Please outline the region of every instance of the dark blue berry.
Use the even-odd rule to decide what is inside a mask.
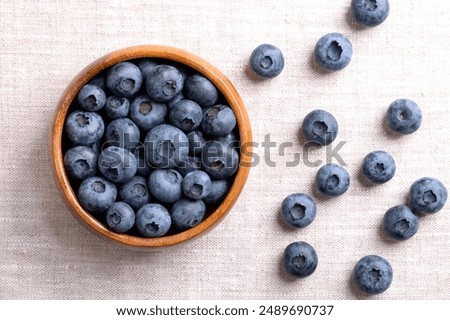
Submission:
[[[213,179],[225,179],[230,177],[237,171],[239,163],[239,155],[235,149],[224,145],[217,141],[208,141],[203,147],[201,157],[202,167],[205,172]]]
[[[223,136],[213,138],[217,141],[220,142],[225,145],[234,148],[238,148],[240,145],[240,141],[234,129],[233,131]]]
[[[316,270],[318,263],[318,257],[316,252],[314,248],[309,244],[305,242],[300,241],[289,244],[285,249],[284,252],[284,264],[286,271],[290,274],[299,278],[304,278],[312,274]]]
[[[283,220],[288,224],[293,227],[298,228],[303,228],[307,226],[312,223],[316,216],[316,205],[313,199],[309,196],[305,194],[301,193],[294,193],[285,198],[282,204],[281,211]]]
[[[430,214],[435,213],[441,210],[444,206],[447,200],[448,196],[448,192],[446,188],[441,181],[434,178],[424,177],[414,182],[410,188],[409,195],[409,200],[411,208],[416,211],[420,213],[426,214]]]
[[[138,92],[141,87],[143,81],[143,77],[139,68],[134,64],[130,62],[121,62],[111,67],[108,72],[106,78],[106,85],[109,90],[115,95],[128,98],[132,96]]]
[[[81,145],[90,146],[97,142],[103,136],[105,128],[104,123],[102,117],[98,113],[78,110],[73,112],[67,117],[65,125],[65,131],[68,137],[73,143],[77,145]]]
[[[158,65],[152,70],[146,78],[146,89],[149,96],[154,100],[160,102],[167,102],[171,100],[182,90],[184,83],[183,77],[177,68],[167,65]]]
[[[348,173],[342,166],[335,164],[326,164],[319,169],[316,176],[316,184],[317,188],[323,195],[335,197],[341,195],[347,191],[349,187],[350,183],[350,178]]]
[[[134,226],[135,222],[135,214],[133,210],[127,203],[123,202],[115,202],[108,210],[106,214],[106,223],[111,230],[118,233],[124,233],[130,230]]]
[[[122,118],[127,117],[130,107],[130,103],[128,99],[123,97],[115,96],[108,96],[106,102],[105,108],[104,109],[107,116],[112,119]]]
[[[146,79],[148,76],[158,64],[158,63],[150,59],[141,59],[136,63],[142,74],[144,79]]]
[[[84,109],[88,111],[97,111],[104,107],[106,103],[106,95],[102,88],[96,85],[90,84],[85,84],[78,93],[77,98],[79,105]]]
[[[193,227],[199,224],[203,219],[205,215],[206,207],[202,200],[192,200],[194,199],[183,198],[173,204],[170,212],[173,224],[176,230],[182,231]]]
[[[149,192],[147,188],[147,182],[145,178],[140,176],[134,176],[131,180],[127,182],[120,186],[119,192],[119,196],[121,200],[125,202],[129,205],[136,210],[146,204],[150,202],[150,196]]]
[[[109,123],[106,129],[105,136],[106,143],[111,146],[117,146],[128,150],[135,147],[139,144],[140,134],[139,128],[137,126],[134,122],[127,118],[120,118],[114,120]]]
[[[199,74],[195,74],[188,77],[185,84],[184,89],[188,98],[194,101],[203,107],[208,107],[213,105],[217,102],[218,98],[218,91],[214,84],[210,80],[203,76]]]
[[[231,132],[234,128],[236,124],[236,118],[234,113],[232,109],[225,105],[220,104],[208,108],[204,111],[203,120],[201,124],[201,129],[203,133],[210,136],[217,137],[226,135]]]
[[[416,131],[420,128],[422,121],[422,114],[420,109],[418,105],[413,101],[409,99],[399,99],[390,104],[388,109],[386,117],[389,128],[394,131],[401,134],[410,134]]]
[[[404,205],[399,205],[389,209],[384,216],[383,223],[383,227],[385,232],[388,236],[397,240],[406,240],[410,238],[415,235],[418,230],[419,226],[419,220],[418,216],[414,214],[412,210],[408,207]]]
[[[110,206],[114,204],[117,196],[117,190],[115,185],[101,177],[94,176],[86,179],[82,182],[79,188],[78,193],[78,198],[81,204],[85,209],[91,213],[103,213],[107,211]]]
[[[273,45],[269,44],[262,44],[255,48],[250,57],[250,66],[252,71],[257,75],[263,78],[273,78],[279,75],[282,71],[284,67],[284,59],[282,51],[277,47]]]
[[[143,206],[137,211],[135,224],[140,234],[145,237],[161,237],[169,231],[171,224],[171,218],[169,213],[165,207],[159,204],[151,203]]]
[[[201,161],[199,158],[195,157],[188,156],[184,162],[180,163],[177,167],[178,170],[183,177],[184,177],[189,173],[193,171],[200,170],[201,168]]]
[[[132,179],[136,173],[137,169],[137,161],[135,156],[131,152],[126,149],[118,147],[110,146],[101,152],[98,158],[98,168],[102,175],[106,178],[112,182],[117,183],[124,183]]]
[[[183,99],[174,104],[170,111],[169,115],[170,121],[172,124],[185,132],[189,132],[194,130],[199,127],[203,117],[203,111],[199,105],[195,102],[191,100]]]
[[[143,176],[147,176],[153,171],[152,167],[148,164],[147,157],[144,145],[138,145],[137,147],[132,149],[131,151],[135,156],[137,160],[137,175]]]
[[[82,180],[95,175],[97,171],[97,161],[98,155],[92,148],[84,146],[77,146],[70,149],[65,153],[64,158],[64,163],[65,169],[68,175],[72,178]]]
[[[164,103],[160,103],[153,100],[147,95],[140,95],[135,98],[132,102],[130,107],[129,116],[132,121],[140,128],[145,131],[149,130],[160,124],[164,123],[167,112],[167,107]]]
[[[177,170],[173,169],[157,169],[152,172],[149,177],[148,182],[148,188],[154,197],[160,201],[166,203],[173,203],[181,199],[183,194],[182,189],[182,184],[183,178]]]
[[[206,172],[200,170],[196,170],[189,173],[183,178],[182,185],[182,189],[184,194],[188,197],[195,200],[199,200],[204,198],[210,193],[211,189],[211,180],[209,176]]]
[[[348,39],[342,34],[338,33],[329,33],[318,40],[318,41],[315,47],[315,57],[318,64],[322,67],[329,71],[335,71],[340,70],[346,67],[350,62],[352,57],[353,51],[352,45]]]
[[[357,287],[364,292],[370,294],[379,294],[387,290],[391,284],[393,277],[393,271],[391,266],[387,260],[382,257],[375,255],[368,255],[359,260],[355,266],[352,275],[352,277]]]
[[[189,145],[189,154],[193,156],[200,156],[204,145],[207,141],[204,136],[202,131],[200,130],[195,130],[187,134],[188,141]]]
[[[372,27],[380,24],[385,21],[389,14],[390,9],[389,0],[352,0],[351,5],[351,9],[353,16],[357,22],[361,25]]]
[[[338,133],[339,127],[337,121],[333,115],[325,110],[318,109],[314,110],[307,114],[303,121],[302,128],[303,133],[307,142],[312,142],[319,145],[324,146],[332,143],[336,138]]]
[[[370,181],[377,184],[381,184],[386,182],[392,179],[395,174],[396,170],[396,165],[394,160],[390,154],[384,151],[378,150],[370,153],[364,158],[362,166],[362,172],[365,177]]]
[[[230,187],[230,183],[228,180],[224,179],[219,179],[221,180],[211,180],[211,190],[209,194],[204,198],[202,199],[205,203],[209,205],[213,204],[217,204],[219,203],[225,198],[229,191]]]

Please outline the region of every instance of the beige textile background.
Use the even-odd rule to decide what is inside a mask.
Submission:
[[[404,202],[410,183],[423,176],[435,176],[450,188],[449,103],[450,63],[450,1],[431,1],[391,0],[391,14],[383,25],[370,29],[356,28],[348,13],[351,0],[207,1],[164,1],[2,0],[0,11],[0,293],[2,299],[231,299],[358,299],[366,297],[357,293],[349,281],[351,270],[358,259],[367,254],[384,255],[394,267],[394,279],[390,290],[373,299],[450,299],[450,203],[439,214],[423,218],[417,236],[406,242],[389,242],[380,231],[380,221],[387,208]],[[216,229],[190,244],[160,252],[135,252],[108,244],[89,233],[73,219],[60,198],[52,179],[48,153],[48,134],[56,103],[66,85],[85,65],[112,50],[139,44],[163,44],[177,46],[201,56],[219,68],[235,84],[248,109],[256,142],[261,143],[267,133],[277,143],[293,141],[293,147],[280,156],[275,148],[270,156],[276,168],[262,162],[264,151],[260,146],[254,150],[262,161],[252,169],[245,189],[232,211]],[[297,133],[303,117],[313,108],[325,108],[336,116],[341,128],[337,141],[347,141],[340,153],[352,178],[350,190],[342,197],[326,200],[314,194],[312,184],[317,168],[300,164],[292,168],[285,166],[302,147]],[[354,55],[350,65],[343,71],[331,74],[320,72],[312,62],[312,51],[318,38],[327,32],[344,32],[354,44]],[[383,117],[388,104],[400,97],[411,97],[422,107],[424,124],[416,134],[403,137],[390,136],[383,128]],[[291,192],[307,192],[316,197],[318,208],[317,219],[304,230],[292,230],[282,226],[278,217],[281,200]],[[309,278],[295,281],[285,275],[280,260],[284,246],[295,240],[308,241],[317,249],[320,261],[316,272]],[[251,51],[263,42],[276,44],[284,51],[286,62],[285,69],[279,77],[269,81],[257,81],[247,73],[246,65]],[[358,171],[362,158],[374,149],[384,149],[394,156],[398,169],[395,178],[383,186],[369,187],[359,180]],[[325,149],[310,153],[310,160],[326,160]]]

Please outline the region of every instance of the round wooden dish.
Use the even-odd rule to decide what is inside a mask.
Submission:
[[[68,207],[74,216],[89,230],[95,234],[111,242],[133,248],[152,249],[172,246],[200,236],[220,222],[233,206],[244,186],[250,169],[252,148],[251,143],[252,139],[250,122],[244,105],[237,91],[233,85],[219,70],[203,59],[191,53],[177,48],[154,45],[143,45],[122,49],[108,54],[91,63],[74,78],[63,93],[58,103],[51,132],[50,143],[50,155],[54,178]],[[208,215],[205,220],[195,227],[183,232],[158,238],[146,238],[112,232],[85,210],[81,206],[65,172],[63,160],[63,151],[62,144],[64,123],[69,109],[79,90],[93,77],[104,70],[119,62],[139,58],[160,58],[183,64],[195,70],[210,79],[222,94],[235,114],[241,143],[240,162],[233,184],[227,196],[214,212]]]

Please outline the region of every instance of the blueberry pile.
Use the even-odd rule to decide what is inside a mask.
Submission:
[[[407,205],[401,204],[387,210],[382,220],[382,228],[387,236],[394,240],[407,240],[414,236],[419,229],[419,216],[439,212],[444,206],[448,197],[447,189],[440,181],[434,178],[424,177],[411,184]],[[393,279],[393,269],[385,258],[375,255],[367,255],[359,260],[353,269],[352,278],[357,288],[368,294],[379,294],[388,289]],[[314,50],[314,54],[317,64],[328,71],[338,71],[348,66],[352,57],[353,49],[349,40],[342,33],[329,33],[318,40]],[[318,109],[312,111],[305,116],[300,129],[306,142],[319,147],[331,144],[337,138],[339,127],[336,118],[325,110]],[[393,134],[402,135],[412,134],[420,128],[422,121],[422,114],[418,105],[410,99],[397,99],[388,107],[385,119],[387,126]],[[302,193],[295,193],[286,197],[281,204],[281,218],[291,228],[305,228],[314,221],[317,211],[315,202],[309,195]],[[316,269],[319,260],[315,249],[308,243],[301,241],[290,243],[284,250],[284,265],[287,273],[300,278],[310,276]],[[375,150],[366,155],[362,162],[360,170],[362,178],[370,185],[377,185],[389,182],[396,174],[396,162],[390,154],[382,150]],[[338,197],[347,192],[350,186],[350,174],[340,165],[329,163],[319,169],[315,178],[315,185],[319,194],[326,197]],[[264,78],[272,78],[280,73],[284,64],[284,59],[280,50],[275,46],[264,44],[254,50],[250,59],[250,66],[255,73]],[[384,22],[389,13],[389,0],[352,0],[351,11],[356,22],[363,27],[374,27]]]
[[[196,226],[221,203],[229,191],[238,167],[240,143],[235,114],[213,83],[204,76],[185,66],[161,59],[138,59],[118,63],[96,76],[81,88],[76,99],[72,104],[65,122],[63,145],[65,170],[83,208],[114,232],[146,237],[158,237],[183,231]]]

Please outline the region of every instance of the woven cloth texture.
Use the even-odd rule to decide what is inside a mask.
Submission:
[[[350,276],[355,263],[364,255],[377,254],[386,257],[394,268],[394,280],[389,290],[373,299],[450,299],[450,203],[438,214],[422,218],[418,233],[406,242],[387,241],[380,228],[383,213],[394,205],[405,203],[408,189],[415,180],[424,176],[437,177],[450,188],[450,153],[449,134],[450,112],[450,1],[391,1],[391,12],[384,24],[374,28],[359,28],[349,14],[350,0],[221,1],[217,0],[161,1],[3,0],[0,9],[0,247],[0,299],[366,299],[351,285]],[[186,245],[157,252],[137,252],[114,246],[91,234],[73,218],[64,204],[53,181],[48,150],[49,131],[57,101],[72,78],[91,61],[113,50],[139,44],[162,44],[180,47],[202,57],[220,69],[236,86],[249,112],[259,163],[252,168],[245,188],[236,204],[223,222],[206,235]],[[299,137],[299,128],[304,115],[316,108],[326,109],[335,115],[341,127],[335,145],[346,142],[338,152],[351,176],[351,187],[345,195],[334,199],[324,199],[315,193],[312,182],[319,167],[308,165],[302,159],[296,166],[288,165],[296,153],[302,155],[302,141]],[[342,71],[328,74],[318,70],[312,54],[317,39],[329,32],[343,32],[351,41],[355,52],[350,65]],[[397,137],[388,133],[383,124],[385,112],[391,102],[403,96],[415,100],[423,111],[423,126],[413,135]],[[318,208],[317,219],[304,230],[291,230],[280,222],[280,203],[292,192],[306,192],[316,199]],[[281,260],[285,246],[298,239],[311,243],[319,254],[319,264],[315,273],[306,279],[294,280],[285,274]],[[285,70],[276,78],[265,81],[255,79],[248,71],[248,59],[253,49],[262,42],[280,46],[285,56]],[[365,155],[377,148],[391,152],[397,164],[397,173],[390,182],[376,187],[368,186],[359,177],[359,168]],[[264,149],[261,145],[267,135],[275,143],[293,142],[282,154],[277,148],[271,148],[270,159],[275,166],[264,160]],[[309,154],[309,161],[327,161],[327,149],[317,149]]]

